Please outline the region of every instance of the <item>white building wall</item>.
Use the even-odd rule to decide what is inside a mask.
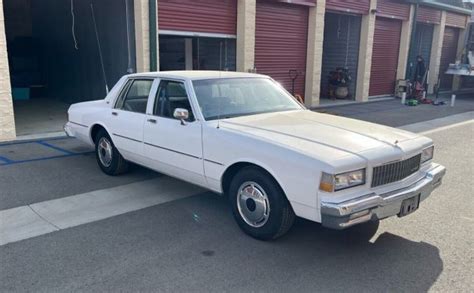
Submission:
[[[15,138],[15,128],[13,107],[11,91],[9,70],[7,48],[3,8],[3,0],[0,0],[0,141],[10,140]]]

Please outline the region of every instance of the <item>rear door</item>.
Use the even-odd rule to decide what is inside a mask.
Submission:
[[[201,134],[201,123],[195,119],[193,108],[189,99],[189,90],[184,81],[166,79],[162,79],[159,84],[155,97],[153,97],[153,105],[147,115],[144,127],[144,153],[148,160],[149,166],[154,169],[173,176],[184,179],[199,185],[205,185],[205,180],[203,168]],[[189,119],[184,123],[178,120],[173,117],[174,109],[181,108],[188,110],[189,114]]]
[[[127,159],[140,162],[143,155],[143,127],[146,117],[146,110],[149,97],[155,79],[143,78],[134,78],[127,81],[115,103],[114,108],[111,108],[107,118],[109,131],[115,145],[123,156]]]

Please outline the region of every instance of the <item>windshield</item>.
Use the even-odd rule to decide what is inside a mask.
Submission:
[[[194,88],[199,105],[205,119],[210,120],[221,118],[228,118],[262,113],[295,110],[299,110],[303,108],[284,90],[272,80],[265,78],[228,78],[224,79],[214,79],[193,81]]]

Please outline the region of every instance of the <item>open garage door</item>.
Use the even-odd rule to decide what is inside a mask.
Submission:
[[[158,5],[159,37],[160,70],[227,70],[234,71],[236,67],[236,34],[237,12],[237,0],[202,0],[198,1],[192,0],[159,0]]]
[[[133,1],[97,0],[90,1],[24,0],[3,0],[8,56],[17,134],[19,136],[41,133],[62,131],[62,127],[67,120],[67,110],[69,104],[89,100],[103,99],[106,95],[106,87],[111,88],[122,75],[135,71],[135,46]]]
[[[433,25],[418,23],[416,25],[416,35],[414,39],[414,42],[411,46],[407,69],[407,78],[412,79],[414,78],[417,56],[422,56],[425,61],[426,68],[430,68],[429,67],[433,37],[433,32],[434,28]]]
[[[371,74],[369,93],[370,96],[390,95],[394,94],[397,73],[402,21],[391,19],[378,17],[376,20],[375,27]]]
[[[298,71],[298,76],[295,81],[295,86],[294,93],[304,96],[305,84],[306,57],[307,43],[308,19],[308,6],[288,4],[266,1],[257,1],[256,10],[256,26],[255,49],[255,65],[258,73],[269,75],[282,84],[285,88],[291,92],[292,88],[292,79],[289,73],[290,69]]]
[[[334,92],[330,87],[330,78],[338,68],[347,68],[351,79],[348,85],[348,95],[346,98],[351,99],[355,96],[357,80],[357,75],[360,39],[361,21],[361,16],[357,15],[348,15],[339,13],[327,12],[325,18],[324,34],[323,53],[321,79],[321,98],[333,98]]]

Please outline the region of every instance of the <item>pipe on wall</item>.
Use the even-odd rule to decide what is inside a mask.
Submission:
[[[158,38],[157,31],[157,6],[156,1],[158,0],[149,0],[149,38],[150,42],[149,46],[150,52],[150,71],[158,71],[157,64],[158,55],[157,48],[157,36]]]

